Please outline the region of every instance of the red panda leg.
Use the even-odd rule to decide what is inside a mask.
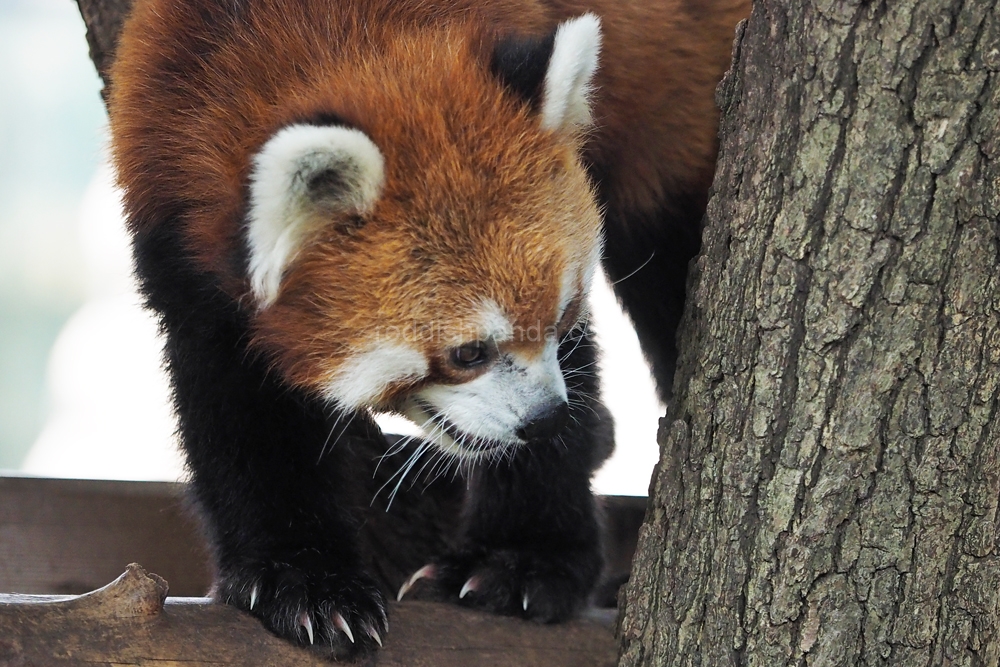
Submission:
[[[432,580],[439,596],[469,606],[545,622],[565,621],[587,603],[603,567],[597,506],[590,487],[591,474],[613,450],[613,423],[610,414],[599,400],[599,385],[596,369],[597,352],[590,333],[583,328],[573,331],[560,345],[560,361],[567,383],[571,420],[560,435],[517,448],[510,459],[478,466],[470,476],[459,547],[415,575]]]
[[[605,221],[604,266],[617,297],[634,325],[657,386],[659,397],[665,404],[670,401],[678,352],[676,337],[686,298],[686,285],[689,263],[698,253],[700,246],[700,222],[704,206],[694,203],[686,203],[671,209],[665,208],[652,214],[614,213],[615,208],[610,206]]]
[[[247,346],[246,316],[203,275],[195,273],[176,240],[169,232],[135,238],[137,266],[148,304],[159,312],[166,339],[166,359],[172,382],[182,444],[191,475],[190,488],[208,531],[218,570],[212,592],[218,601],[249,611],[271,631],[294,642],[340,656],[375,648],[386,633],[386,604],[382,593],[364,570],[357,543],[359,527],[352,498],[359,498],[351,440],[381,438],[378,428],[365,417],[348,418],[337,424],[320,404],[283,384]]]

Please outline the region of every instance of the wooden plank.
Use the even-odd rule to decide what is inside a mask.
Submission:
[[[79,594],[95,589],[118,576],[128,563],[140,561],[170,580],[173,594],[199,597],[208,591],[210,572],[203,540],[183,498],[183,485],[166,483],[53,479],[22,477],[0,477],[0,592]]]
[[[186,507],[183,485],[171,483],[0,477],[0,591],[37,594],[78,594],[95,589],[116,577],[129,562],[141,562],[170,581],[172,595],[199,596],[206,594],[211,580],[206,546],[192,513]],[[605,509],[607,577],[596,601],[603,606],[613,606],[618,586],[626,580],[646,502],[645,498],[608,496],[600,500]],[[413,543],[421,537],[399,528],[414,525],[415,519],[408,515],[397,517],[375,507],[366,525],[381,538],[378,544],[412,553],[433,552],[433,545]],[[400,564],[389,577],[384,573],[391,559],[384,553],[377,565],[388,590],[392,591],[423,562],[408,563],[409,571]],[[427,496],[414,495],[415,511],[438,511]]]
[[[251,616],[202,598],[166,598],[166,583],[155,575],[149,575],[137,565],[130,565],[126,573],[104,588],[84,596],[43,597],[0,595],[0,665],[50,665],[54,667],[80,667],[98,665],[233,665],[318,666],[330,663],[311,651],[295,647],[269,633]],[[616,663],[617,647],[611,627],[613,614],[597,614],[560,625],[545,625],[485,614],[438,603],[403,602],[390,607],[391,628],[382,651],[359,661],[361,665],[391,667],[442,667],[484,665],[495,667],[610,667]]]

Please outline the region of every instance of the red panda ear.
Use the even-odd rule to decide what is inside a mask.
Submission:
[[[490,65],[491,72],[509,89],[530,104],[533,110],[537,110],[541,104],[542,86],[553,50],[556,32],[552,31],[549,35],[540,38],[511,35],[501,37],[495,45]]]
[[[247,234],[251,286],[261,308],[269,305],[277,296],[283,271],[314,229],[331,222],[330,216],[356,215],[362,216],[372,208],[380,195],[384,179],[384,162],[381,152],[365,134],[358,130],[344,127],[298,124],[286,127],[273,135],[254,158],[254,168],[250,180],[250,199]]]
[[[596,71],[601,40],[599,19],[593,14],[586,14],[560,24],[554,32],[543,38],[533,37],[509,36],[501,38],[494,47],[490,69],[510,90],[525,99],[535,111],[540,111],[542,128],[555,131],[572,131],[590,124],[589,97],[592,79]]]
[[[591,13],[561,23],[555,33],[552,52],[545,77],[541,109],[541,124],[544,129],[556,131],[573,131],[591,125],[590,100],[593,78],[597,70],[601,41],[600,19]]]

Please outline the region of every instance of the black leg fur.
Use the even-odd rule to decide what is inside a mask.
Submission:
[[[700,223],[704,206],[698,203],[680,200],[681,204],[649,214],[623,213],[610,205],[605,217],[606,237],[604,252],[604,265],[615,292],[635,327],[644,353],[651,367],[660,398],[665,403],[670,401],[677,356],[676,333],[683,312],[688,266],[700,249]]]
[[[476,467],[471,476],[458,549],[436,561],[434,578],[439,594],[456,601],[468,582],[470,589],[459,601],[465,605],[546,622],[565,620],[584,605],[600,574],[602,562],[598,512],[590,486],[591,475],[613,449],[613,421],[599,399],[599,383],[596,371],[596,349],[585,327],[563,341],[559,352],[568,387],[571,421],[561,434],[550,441],[532,442],[515,450],[511,459]]]
[[[357,503],[361,497],[351,441],[381,439],[378,429],[367,417],[356,415],[336,423],[317,402],[285,387],[269,370],[266,362],[246,349],[246,317],[206,277],[192,273],[176,236],[164,232],[135,239],[137,266],[148,303],[160,313],[182,442],[191,474],[191,490],[207,524],[218,570],[213,594],[218,600],[252,612],[272,631],[299,644],[311,644],[306,624],[311,626],[314,644],[335,655],[346,655],[375,647],[372,632],[385,635],[385,599],[375,582],[365,573],[358,547]],[[354,642],[333,625],[338,613],[353,631]],[[332,433],[337,442],[326,442]]]

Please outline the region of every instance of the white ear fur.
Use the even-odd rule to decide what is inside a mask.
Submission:
[[[597,69],[601,42],[600,19],[591,12],[576,18],[565,21],[558,27],[544,83],[541,126],[548,130],[570,130],[589,125],[591,121],[589,100],[593,77]]]
[[[254,168],[250,181],[250,203],[248,219],[249,269],[252,290],[261,308],[268,306],[277,296],[283,272],[313,227],[322,223],[322,210],[330,211],[366,213],[379,197],[384,179],[384,162],[381,152],[369,138],[359,130],[335,126],[319,126],[301,124],[285,127],[270,138],[254,159]],[[316,188],[314,180],[327,172],[334,174],[335,190]]]

